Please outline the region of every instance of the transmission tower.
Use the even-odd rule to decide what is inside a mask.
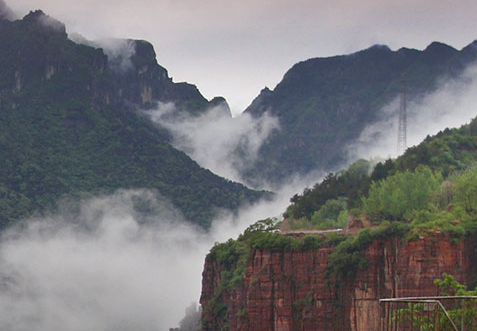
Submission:
[[[397,150],[398,155],[401,155],[407,148],[407,109],[406,92],[407,91],[403,90],[400,95],[400,102],[398,127]]]

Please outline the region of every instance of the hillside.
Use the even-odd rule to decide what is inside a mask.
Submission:
[[[447,129],[427,139],[395,160],[391,159],[374,165],[364,160],[359,160],[340,173],[328,175],[323,181],[293,197],[281,224],[272,219],[261,220],[248,228],[238,239],[215,245],[207,256],[204,269],[201,303],[203,307],[203,330],[214,330],[226,328],[230,330],[373,330],[379,326],[379,299],[392,297],[429,296],[449,293],[435,285],[435,280],[449,273],[465,285],[473,288],[476,284],[475,256],[477,229],[477,118],[470,123],[457,129]],[[333,231],[316,232],[324,229],[337,229]]]
[[[473,178],[465,178],[476,172],[475,165],[477,161],[477,117],[472,122],[457,129],[447,129],[432,137],[428,137],[420,144],[407,150],[404,154],[396,159],[389,159],[374,166],[369,162],[364,160],[358,160],[347,169],[335,174],[331,173],[321,182],[304,190],[303,194],[293,196],[285,214],[292,222],[300,220],[296,226],[302,226],[310,222],[320,223],[325,220],[317,215],[337,216],[337,212],[345,211],[346,216],[350,213],[361,213],[372,190],[379,191],[378,187],[384,189],[384,183],[388,183],[394,191],[390,197],[395,200],[395,205],[404,208],[411,208],[425,209],[425,200],[420,206],[417,200],[414,206],[409,205],[404,206],[405,201],[411,203],[410,198],[416,200],[416,196],[410,197],[404,200],[396,193],[405,187],[408,191],[412,188],[416,190],[422,190],[423,186],[412,187],[412,183],[421,174],[431,180],[436,180],[432,194],[429,191],[429,197],[434,194],[433,199],[440,194],[445,195],[456,189],[456,182],[466,180],[470,181],[469,185],[473,185]],[[404,217],[404,213],[391,215],[383,209],[381,216],[391,220],[398,220]],[[437,202],[433,200],[434,204],[442,203],[441,208],[445,208],[449,198]],[[450,187],[441,191],[436,188],[442,185]],[[329,209],[335,211],[330,214],[325,211]],[[399,184],[398,180],[404,181]]]
[[[265,178],[273,182],[280,181],[295,173],[304,174],[314,170],[331,171],[342,168],[348,161],[347,147],[358,138],[367,125],[378,121],[381,109],[395,99],[405,89],[409,101],[418,100],[436,88],[440,79],[457,77],[469,63],[474,63],[477,55],[475,42],[459,51],[445,44],[434,42],[422,51],[404,48],[392,52],[387,46],[377,45],[354,54],[321,58],[315,58],[295,64],[285,75],[282,80],[272,91],[266,87],[244,112],[257,117],[267,112],[279,119],[281,130],[273,133],[262,147],[258,161],[243,175],[252,182]]]
[[[34,11],[21,20],[11,21],[0,18],[0,227],[4,226],[35,211],[41,211],[55,206],[59,197],[112,192],[120,188],[143,188],[155,190],[167,198],[182,211],[186,218],[206,227],[218,209],[236,210],[243,202],[251,203],[262,197],[264,193],[252,191],[240,184],[230,182],[213,174],[170,145],[168,134],[154,126],[136,110],[153,107],[158,102],[174,102],[179,110],[200,113],[218,101],[208,102],[193,85],[173,82],[164,68],[157,64],[154,49],[148,42],[137,40],[120,40],[114,42],[133,50],[129,55],[121,53],[108,57],[103,49],[75,43],[68,38],[63,24],[39,11]]]

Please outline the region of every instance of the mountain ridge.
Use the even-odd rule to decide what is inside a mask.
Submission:
[[[174,102],[181,111],[199,114],[223,99],[207,101],[195,86],[185,83],[173,83],[166,70],[157,63],[152,45],[144,41],[125,41],[126,46],[135,48],[130,57],[131,65],[126,71],[117,70],[102,49],[78,44],[69,39],[62,24],[40,11],[33,11],[20,20],[0,22],[0,132],[0,187],[1,225],[5,226],[36,211],[53,208],[59,198],[64,195],[107,193],[126,188],[143,188],[156,190],[178,207],[187,219],[207,227],[219,208],[234,211],[244,203],[252,203],[264,196],[264,192],[251,191],[241,184],[231,182],[213,174],[170,145],[169,133],[154,125],[136,110],[155,106],[156,102]]]
[[[422,51],[408,48],[401,48],[395,51],[384,45],[375,45],[356,53],[319,58],[313,58],[297,63],[288,70],[274,89],[264,88],[243,112],[257,118],[266,112],[278,118],[281,129],[270,136],[260,150],[260,158],[256,163],[244,172],[243,177],[254,184],[265,178],[272,182],[285,179],[295,174],[303,175],[316,170],[331,171],[341,168],[351,161],[346,151],[349,145],[357,139],[366,126],[377,121],[380,110],[405,90],[410,101],[416,100],[435,90],[444,78],[456,78],[472,63],[477,59],[476,41],[459,50],[439,42],[433,42]]]

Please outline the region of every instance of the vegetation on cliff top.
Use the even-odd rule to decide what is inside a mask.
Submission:
[[[301,239],[283,235],[275,231],[277,222],[269,219],[258,222],[250,227],[236,240],[230,240],[224,244],[216,244],[206,259],[217,262],[223,269],[220,291],[216,293],[208,308],[213,310],[220,301],[220,296],[229,291],[243,280],[247,263],[257,249],[275,252],[300,251],[335,246],[328,260],[328,275],[330,279],[353,277],[357,270],[367,264],[363,253],[373,242],[393,237],[413,240],[417,237],[438,231],[457,240],[477,232],[477,130],[477,118],[470,123],[458,129],[448,130],[428,138],[418,146],[408,149],[404,155],[397,159],[378,163],[373,169],[370,162],[361,160],[353,164],[346,170],[337,174],[331,174],[311,189],[305,189],[302,195],[294,195],[285,215],[289,224],[318,229],[325,227],[343,227],[343,215],[352,215],[347,219],[359,223],[367,222],[368,226],[354,235],[344,235],[336,233],[319,236],[308,235]],[[225,314],[227,307],[222,307]]]
[[[291,227],[321,228],[323,224],[333,227],[343,227],[342,215],[350,215],[348,221],[370,228],[365,229],[341,242],[330,256],[329,265],[329,272],[336,276],[350,277],[361,266],[367,264],[362,253],[375,239],[398,235],[409,240],[437,231],[449,235],[457,240],[477,232],[477,118],[458,129],[447,129],[433,137],[428,137],[419,145],[408,149],[399,159],[376,163],[373,169],[370,162],[363,160],[357,162],[341,173],[328,175],[322,182],[317,184],[311,189],[305,189],[302,195],[293,196],[285,214]],[[332,218],[323,220],[319,216],[329,209],[330,202],[342,201],[340,209],[331,214]]]
[[[322,220],[319,216],[329,209],[330,202],[343,201],[338,213],[328,214],[335,217],[324,221],[336,227],[341,224],[340,213],[351,214],[356,218],[364,218],[376,226],[382,220],[408,222],[413,229],[424,229],[430,219],[439,220],[439,225],[434,221],[435,230],[447,230],[444,219],[455,220],[447,223],[457,225],[469,230],[466,220],[474,217],[477,210],[473,203],[477,197],[473,190],[476,184],[477,140],[477,118],[469,124],[453,130],[447,129],[433,137],[428,137],[419,145],[408,149],[405,154],[395,160],[391,159],[378,163],[372,168],[370,162],[361,159],[339,174],[329,174],[321,183],[317,183],[312,189],[305,189],[302,195],[295,195],[291,200],[292,204],[288,207],[285,216],[293,226],[294,223],[305,224],[309,227],[319,228]]]
[[[256,250],[264,250],[273,252],[294,251],[304,251],[318,249],[326,245],[334,244],[344,238],[340,236],[331,235],[327,237],[323,237],[308,235],[302,240],[289,236],[284,236],[276,231],[280,223],[275,219],[270,219],[261,220],[250,226],[241,234],[237,240],[231,239],[224,243],[216,243],[207,256],[207,261],[212,261],[218,265],[220,269],[220,281],[219,286],[215,290],[207,305],[204,309],[210,315],[214,316],[214,321],[208,321],[206,318],[202,320],[202,325],[207,329],[215,329],[210,323],[216,323],[213,325],[221,325],[223,330],[227,330],[227,316],[228,308],[223,297],[230,295],[233,288],[243,283],[247,265]]]

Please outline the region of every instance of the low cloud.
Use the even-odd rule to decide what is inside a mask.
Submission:
[[[176,108],[173,104],[159,103],[158,109],[146,112],[154,122],[167,129],[172,134],[174,147],[183,151],[202,166],[219,175],[235,181],[247,183],[241,175],[247,168],[252,167],[258,156],[260,147],[275,130],[279,130],[279,124],[278,119],[266,113],[259,118],[255,119],[245,113],[235,118],[230,117],[229,111],[222,106],[212,108],[200,116],[183,115],[175,116]]]
[[[124,73],[134,68],[131,58],[136,52],[135,40],[127,39],[106,38],[95,40],[89,40],[83,36],[77,33],[69,33],[69,38],[76,43],[97,48],[102,48],[104,52],[108,57],[108,63],[111,69]]]
[[[179,328],[170,328],[174,331],[196,331],[200,330],[201,322],[201,315],[202,311],[201,307],[197,305],[198,304],[194,302],[185,309],[185,315],[183,319],[179,323]]]
[[[408,147],[416,145],[423,141],[427,135],[433,135],[446,128],[458,127],[468,122],[477,115],[477,65],[471,65],[456,79],[442,79],[438,87],[434,92],[427,94],[416,100],[409,100],[407,106],[408,117],[407,124],[407,143]],[[361,134],[357,142],[348,148],[350,159],[380,157],[397,157],[398,114],[400,101],[398,97],[380,111],[380,117],[378,121],[367,126]]]
[[[0,0],[0,19],[13,20],[17,19],[18,17],[18,15],[17,15],[9,8],[4,0]]]
[[[73,208],[74,202],[65,210],[44,219],[30,219],[3,234],[0,250],[0,330],[151,330],[159,327],[163,330],[181,316],[185,301],[190,302],[197,299],[197,284],[189,279],[191,269],[200,269],[203,261],[195,251],[205,253],[209,244],[206,234],[199,229],[173,218],[174,210],[161,197],[148,191],[121,191],[114,195],[85,201]],[[138,199],[161,207],[154,216],[154,222],[147,222],[132,208]]]
[[[124,73],[134,68],[131,58],[136,52],[135,43],[133,40],[125,39],[117,39],[109,38],[107,39],[102,39],[94,42],[97,44],[103,49],[109,60],[109,65],[114,69]]]
[[[215,242],[221,242],[236,236],[256,220],[280,215],[288,204],[289,197],[303,187],[300,183],[277,195],[275,200],[253,206],[243,207],[237,217],[226,213],[215,221],[208,232],[184,221],[179,212],[157,193],[146,190],[121,190],[115,194],[77,202],[66,200],[56,213],[40,219],[28,219],[3,233],[0,244],[0,329],[12,331],[39,330],[62,331],[89,330],[93,331],[118,330],[165,330],[178,325],[184,315],[184,309],[200,298],[201,276],[205,256]]]
[[[65,32],[66,30],[65,25],[61,22],[47,15],[43,15],[39,17],[39,23],[45,28],[60,32]]]

